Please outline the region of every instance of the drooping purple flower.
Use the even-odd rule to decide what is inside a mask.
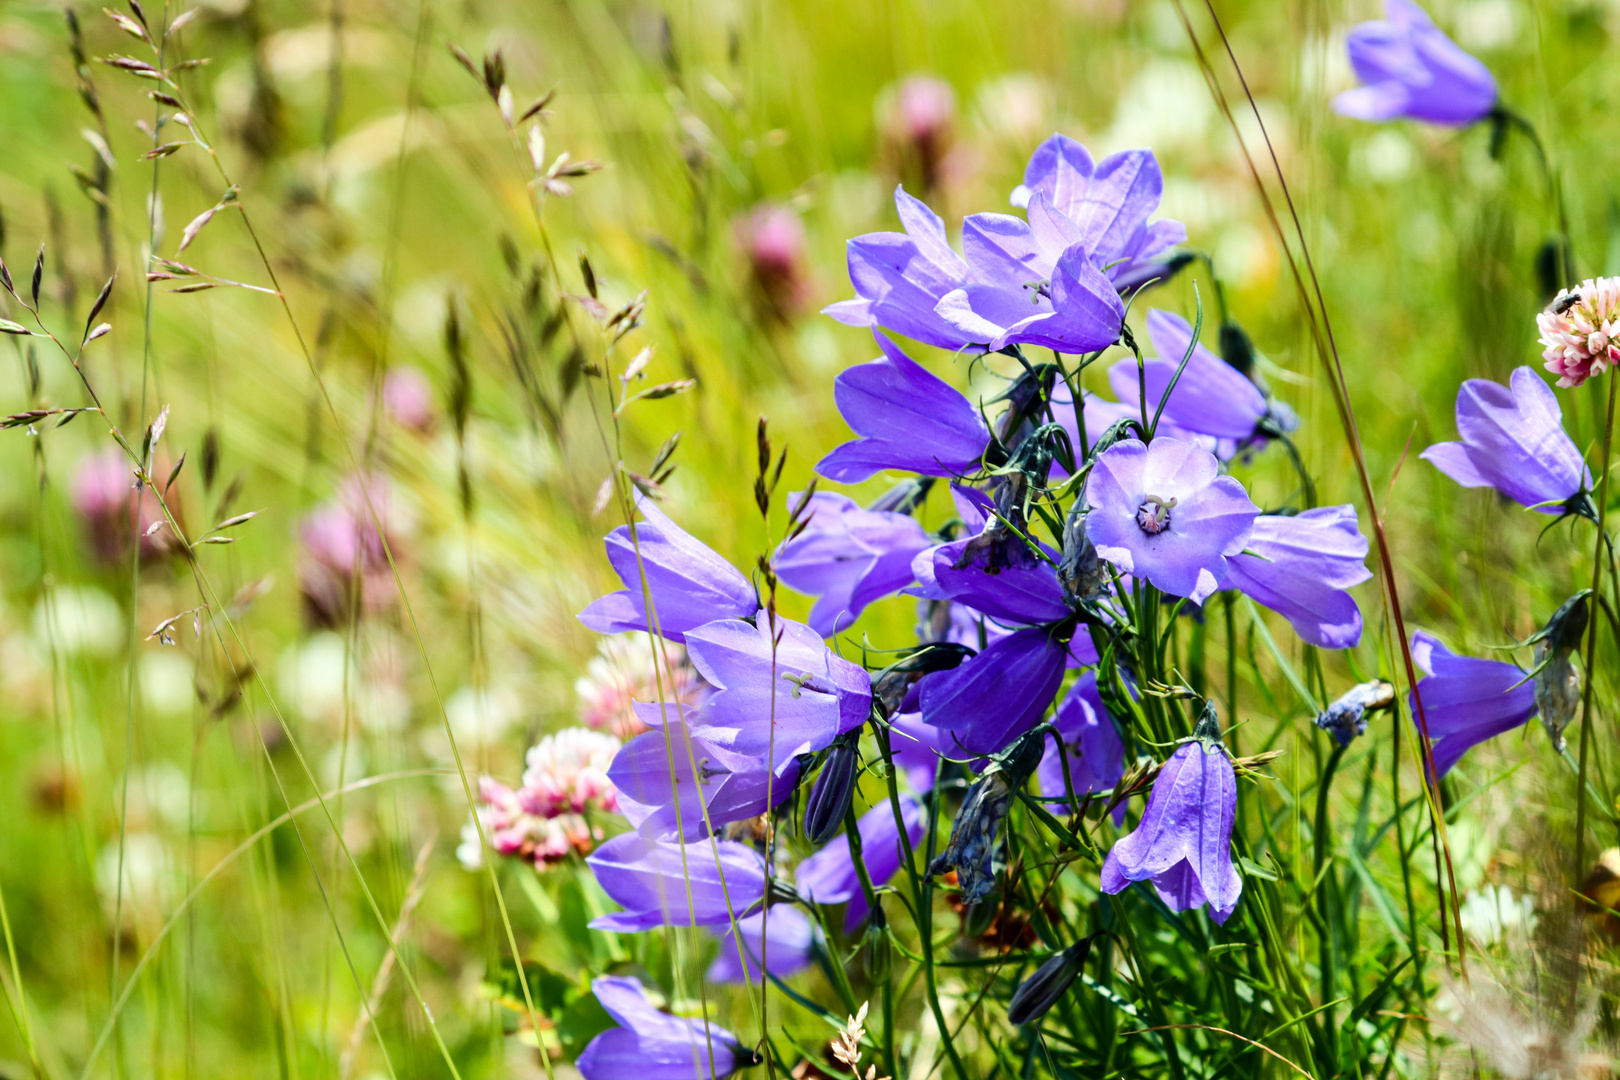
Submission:
[[[1466,380],[1459,389],[1456,407],[1456,421],[1461,441],[1437,443],[1419,455],[1464,487],[1490,487],[1524,505],[1552,515],[1564,512],[1562,504],[1571,501],[1592,484],[1579,450],[1561,426],[1561,411],[1555,395],[1535,371],[1523,365],[1512,373],[1509,388],[1485,379]]]
[[[1223,924],[1236,907],[1243,885],[1231,859],[1231,838],[1236,806],[1236,780],[1232,764],[1220,743],[1197,738],[1179,748],[1162,767],[1150,793],[1148,804],[1136,829],[1115,843],[1101,871],[1100,890],[1115,895],[1134,882],[1149,881],[1172,912],[1190,910],[1208,903],[1212,920]]]
[[[834,399],[846,423],[861,437],[836,447],[815,466],[818,474],[839,483],[857,483],[880,471],[891,470],[943,477],[958,476],[976,469],[990,440],[990,432],[979,410],[962,394],[912,360],[884,335],[875,334],[884,357],[846,369],[834,381]]]
[[[604,976],[593,979],[592,989],[599,1002],[619,1026],[599,1033],[581,1053],[575,1065],[585,1080],[720,1080],[750,1063],[750,1056],[733,1034],[701,1020],[673,1016],[659,1011],[648,1001],[642,984],[636,978]]]
[[[825,637],[849,628],[869,604],[899,591],[913,581],[911,563],[914,556],[931,542],[919,523],[908,514],[864,509],[846,495],[819,491],[810,497],[806,530],[777,549],[775,565],[781,580],[795,591],[819,597],[810,614],[809,626]],[[803,496],[795,493],[789,500],[796,504]]]
[[[1057,211],[1045,195],[1037,192],[1030,201],[1027,222],[1009,214],[972,214],[963,223],[963,248],[970,271],[964,285],[940,298],[937,312],[972,342],[993,351],[1011,344],[1027,344],[1072,354],[1101,350],[1119,339],[1125,312],[1116,289],[1099,268],[1079,226]]]
[[[1163,592],[1201,603],[1225,581],[1228,557],[1244,550],[1259,512],[1235,477],[1218,475],[1216,457],[1192,443],[1160,436],[1147,445],[1135,439],[1120,441],[1099,456],[1088,481],[1086,497],[1091,507],[1085,527],[1100,556],[1124,572],[1146,579]]]
[[[643,568],[661,635],[675,642],[684,641],[686,632],[709,622],[729,617],[748,618],[761,608],[750,580],[714,551],[676,525],[651,500],[637,492],[637,504],[644,520],[637,524],[634,541],[627,525],[614,529],[605,540],[609,560],[626,588],[599,598],[578,615],[580,621],[600,634],[649,630],[641,581]]]
[[[1078,226],[1080,237],[1094,261],[1121,291],[1140,276],[1144,265],[1187,238],[1183,224],[1166,218],[1149,223],[1148,219],[1158,208],[1164,184],[1155,156],[1148,150],[1127,150],[1095,163],[1086,148],[1077,141],[1056,133],[1037,149],[1028,163],[1023,184],[1014,190],[1010,199],[1014,206],[1029,207],[1037,193],[1047,196],[1056,210]]]
[[[1094,794],[1112,789],[1122,777],[1124,766],[1124,747],[1113,721],[1098,692],[1095,673],[1087,670],[1075,683],[1056,711],[1054,717],[1054,733],[1047,736],[1045,753],[1036,772],[1042,795],[1063,797],[1067,792],[1058,738],[1067,755],[1069,774],[1075,796]]]
[[[925,676],[919,683],[922,720],[948,733],[961,748],[957,755],[997,753],[1036,724],[1052,701],[1063,679],[1069,646],[1044,627],[1027,627],[997,639],[983,651],[959,667]]]
[[[619,808],[641,834],[654,838],[696,840],[726,824],[751,819],[781,804],[792,794],[798,779],[799,766],[795,761],[781,776],[773,777],[763,755],[751,756],[737,753],[704,736],[702,711],[686,710],[688,723],[677,722],[675,707],[669,709],[670,723],[662,724],[658,705],[638,705],[637,716],[652,728],[621,746],[606,774],[619,792]]]
[[[1227,585],[1238,589],[1262,605],[1286,617],[1303,641],[1325,648],[1350,648],[1359,642],[1363,623],[1357,604],[1346,590],[1372,577],[1364,563],[1369,543],[1360,531],[1353,505],[1314,508],[1293,516],[1263,515],[1257,518],[1245,551],[1229,558]]]
[[[1332,104],[1339,114],[1372,122],[1403,118],[1451,126],[1465,126],[1487,117],[1496,106],[1498,86],[1486,65],[1460,48],[1434,24],[1421,6],[1408,0],[1385,0],[1386,19],[1366,22],[1354,27],[1346,38],[1350,61],[1363,85],[1338,95]]]
[[[589,924],[592,929],[632,933],[663,926],[713,926],[727,923],[764,896],[766,881],[764,862],[750,846],[728,841],[706,841],[692,844],[658,841],[632,831],[613,838],[598,848],[586,861],[603,890],[625,910],[597,917]]]
[[[1412,637],[1412,660],[1427,674],[1408,697],[1414,724],[1421,733],[1425,721],[1431,741],[1436,775],[1442,778],[1470,747],[1526,724],[1537,712],[1534,685],[1516,665],[1507,662],[1459,655],[1450,651],[1436,636],[1419,630]]]
[[[719,983],[763,982],[765,970],[778,978],[786,978],[810,966],[814,946],[814,929],[808,917],[798,908],[777,904],[768,913],[762,912],[737,920],[736,926],[747,954],[747,974],[739,957],[735,933],[729,928],[723,933],[719,953],[707,972],[708,981]],[[760,963],[763,950],[764,966]]]
[[[964,259],[949,246],[943,220],[924,203],[897,187],[894,200],[905,233],[883,232],[862,235],[847,242],[848,269],[857,297],[829,305],[823,312],[845,325],[880,327],[935,347],[957,350],[973,341],[935,311],[941,299],[967,282],[968,267]]]
[[[756,627],[739,619],[720,619],[686,633],[688,656],[706,681],[719,689],[704,703],[704,737],[740,755],[770,758],[771,766],[780,778],[793,764],[796,756],[825,748],[837,735],[863,725],[871,710],[871,683],[867,671],[829,651],[820,634],[805,625],[779,617],[774,621],[779,640],[773,645],[770,620],[761,616]]]
[[[984,532],[976,536],[925,549],[913,559],[911,570],[919,584],[915,592],[927,598],[955,600],[982,614],[1015,623],[1030,624],[1058,621],[1071,615],[1053,562],[1038,558],[1016,537],[987,544]]]
[[[854,930],[867,916],[869,909],[851,853],[846,833],[836,837],[800,864],[796,876],[797,887],[803,895],[818,904],[848,903],[845,925],[846,932]],[[861,840],[862,858],[874,887],[888,883],[901,868],[903,858],[899,829],[891,802],[885,801],[877,804],[859,817],[856,828]],[[918,844],[925,829],[923,805],[909,795],[903,794],[899,798],[907,836],[913,848]]]
[[[1191,325],[1179,315],[1154,308],[1147,317],[1147,332],[1158,357],[1145,359],[1140,372],[1134,358],[1121,359],[1107,372],[1111,389],[1134,417],[1140,415],[1143,382],[1146,387],[1147,415],[1151,420],[1190,345],[1193,350],[1161,413],[1159,433],[1165,433],[1166,422],[1182,430],[1216,438],[1222,442],[1220,457],[1228,458],[1260,437],[1261,426],[1272,426],[1288,432],[1298,423],[1291,411],[1275,410],[1252,381],[1205,347],[1193,342]]]

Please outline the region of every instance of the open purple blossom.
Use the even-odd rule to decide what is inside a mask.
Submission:
[[[1592,484],[1579,450],[1561,426],[1561,410],[1553,391],[1533,369],[1522,365],[1512,373],[1509,387],[1484,379],[1469,379],[1460,386],[1456,406],[1456,421],[1461,441],[1437,443],[1419,455],[1464,487],[1490,487],[1521,504],[1549,514],[1558,514]]]
[[[924,203],[897,187],[894,200],[905,233],[884,232],[865,234],[847,242],[848,271],[857,297],[829,305],[823,312],[845,325],[883,328],[932,346],[956,351],[974,342],[935,310],[943,297],[961,287],[968,278],[967,262],[950,247],[943,220]]]
[[[1102,866],[1100,889],[1114,895],[1135,882],[1148,881],[1171,911],[1181,912],[1208,904],[1212,920],[1223,924],[1235,909],[1243,884],[1231,860],[1231,839],[1236,807],[1236,776],[1231,762],[1220,742],[1197,737],[1176,750],[1155,778],[1146,809],[1136,829],[1115,843]]]
[[[696,840],[729,823],[751,819],[784,802],[792,793],[799,776],[796,761],[782,775],[774,777],[763,755],[751,756],[735,752],[704,736],[702,711],[686,709],[688,724],[675,721],[676,709],[670,706],[668,724],[661,723],[659,706],[642,704],[637,709],[637,716],[652,727],[620,747],[606,774],[618,791],[618,807],[641,833],[652,838]]]
[[[598,1001],[619,1026],[600,1032],[582,1051],[575,1065],[585,1080],[720,1080],[751,1063],[751,1056],[731,1033],[698,1019],[678,1017],[661,1012],[650,1003],[638,978],[603,976],[592,980],[592,990]]]
[[[1117,361],[1108,371],[1110,387],[1131,416],[1140,417],[1143,383],[1146,388],[1147,414],[1151,419],[1163,399],[1159,433],[1166,433],[1165,422],[1181,430],[1215,438],[1222,444],[1217,453],[1223,460],[1264,439],[1265,429],[1288,432],[1298,425],[1292,411],[1273,406],[1251,380],[1201,344],[1194,344],[1191,325],[1179,315],[1156,309],[1149,312],[1145,325],[1158,357],[1145,359],[1140,372],[1134,357]],[[1192,352],[1178,380],[1175,374],[1190,346]]]
[[[772,907],[768,913],[761,912],[737,920],[735,933],[729,927],[723,934],[718,955],[709,968],[706,978],[717,983],[763,982],[765,970],[778,978],[786,978],[804,969],[811,963],[815,939],[813,925],[800,909],[783,904]],[[737,939],[739,933],[747,956],[747,973],[738,954]],[[761,962],[762,951],[764,955],[764,967]]]
[[[1036,194],[1045,195],[1055,210],[1078,228],[1079,239],[1090,252],[1093,260],[1120,292],[1142,279],[1143,270],[1168,249],[1187,240],[1183,224],[1167,218],[1149,222],[1162,197],[1163,178],[1154,153],[1144,149],[1121,151],[1096,164],[1082,143],[1057,133],[1039,146],[1028,163],[1023,183],[1013,191],[1010,202],[1017,207],[1030,208]]]
[[[1435,25],[1421,6],[1408,0],[1385,0],[1386,19],[1362,23],[1352,29],[1346,40],[1351,64],[1363,85],[1338,95],[1332,104],[1339,114],[1372,122],[1403,118],[1451,126],[1466,126],[1487,117],[1497,105],[1498,84],[1485,65],[1459,47]]]
[[[957,756],[997,753],[1038,723],[1059,689],[1069,654],[1068,644],[1044,627],[1026,627],[998,639],[958,668],[927,675],[920,683],[922,721],[943,730],[960,747]]]
[[[941,298],[937,312],[971,341],[993,351],[1012,344],[1027,344],[1073,354],[1097,351],[1117,341],[1124,321],[1124,308],[1116,289],[1099,268],[1080,226],[1055,209],[1046,195],[1037,191],[1028,205],[1028,222],[1011,215],[985,213],[970,215],[963,224],[963,248],[970,271],[964,285]]]
[[[1436,777],[1444,777],[1468,749],[1502,733],[1524,726],[1537,712],[1534,685],[1516,665],[1507,662],[1459,655],[1450,651],[1436,636],[1419,630],[1412,637],[1412,658],[1425,675],[1408,697],[1414,724],[1421,733],[1424,723],[1431,741]]]
[[[863,668],[832,653],[816,630],[780,616],[774,621],[779,639],[773,644],[770,620],[760,617],[757,626],[738,619],[717,620],[687,633],[688,657],[706,681],[718,689],[704,705],[705,737],[737,754],[759,757],[770,755],[771,767],[780,778],[792,767],[797,756],[823,749],[838,735],[863,725],[871,711],[871,679]]]
[[[883,334],[874,334],[884,355],[878,359],[846,369],[834,381],[834,398],[842,417],[859,438],[836,447],[815,466],[819,474],[838,483],[857,483],[880,471],[891,470],[941,477],[958,476],[976,469],[990,440],[990,432],[979,410],[965,396],[911,359]]]
[[[1115,725],[1098,692],[1095,672],[1087,671],[1076,681],[1055,712],[1053,723],[1054,732],[1047,736],[1045,752],[1036,773],[1041,792],[1046,796],[1057,797],[1066,795],[1063,755],[1067,754],[1068,774],[1076,796],[1095,794],[1112,789],[1122,777],[1124,766],[1124,746]],[[1123,802],[1118,815],[1123,817]]]
[[[833,838],[820,850],[803,861],[797,870],[796,884],[802,894],[817,904],[848,903],[845,931],[853,931],[867,916],[869,908],[851,853],[847,833]],[[899,829],[891,803],[885,801],[877,804],[859,817],[857,824],[863,861],[874,888],[885,884],[901,869],[903,857]],[[900,801],[907,836],[913,848],[919,843],[926,826],[922,804],[910,796],[901,794]]]
[[[1359,528],[1355,508],[1350,505],[1313,508],[1293,516],[1263,515],[1255,519],[1253,531],[1244,552],[1229,558],[1227,584],[1240,590],[1260,604],[1284,616],[1303,640],[1319,647],[1335,649],[1352,647],[1359,642],[1363,622],[1356,602],[1346,590],[1372,577],[1364,563],[1369,544]]]
[[[913,583],[912,557],[931,544],[920,524],[908,514],[864,509],[846,495],[819,491],[809,497],[808,526],[797,537],[779,546],[774,564],[782,582],[796,591],[817,596],[808,623],[820,635],[831,636],[850,627],[868,605]],[[796,505],[804,496],[795,493],[789,502]]]
[[[1025,625],[1062,620],[1071,614],[1052,562],[1037,557],[1018,537],[987,544],[984,533],[972,537],[925,549],[914,558],[911,569],[918,583],[915,593],[930,599],[950,599],[991,617]]]
[[[581,622],[601,634],[649,629],[642,585],[643,570],[656,615],[657,631],[670,640],[682,642],[686,632],[716,619],[750,617],[761,607],[750,580],[714,551],[677,526],[651,500],[637,492],[637,504],[644,520],[637,524],[634,540],[627,525],[614,529],[605,540],[608,558],[626,588],[599,598],[578,615]]]
[[[1160,436],[1147,445],[1135,439],[1120,441],[1098,457],[1085,493],[1091,509],[1086,519],[1087,533],[1100,555],[1120,570],[1146,579],[1163,592],[1201,603],[1221,585],[1227,574],[1227,559],[1245,549],[1259,511],[1236,478],[1219,475],[1216,457],[1192,443]]]
[[[751,847],[731,841],[710,841],[686,845],[655,840],[631,831],[603,843],[586,861],[603,890],[625,910],[597,917],[589,924],[592,929],[632,933],[664,926],[713,926],[726,924],[764,896],[766,883],[764,862]]]

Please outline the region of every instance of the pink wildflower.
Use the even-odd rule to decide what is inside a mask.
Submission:
[[[787,208],[770,204],[762,204],[736,222],[734,232],[737,244],[747,256],[753,280],[763,307],[770,314],[784,321],[793,317],[804,307],[809,289],[806,261],[806,236],[804,227],[798,216]]]
[[[425,433],[432,429],[434,421],[434,398],[431,384],[419,369],[408,366],[398,366],[391,369],[385,377],[382,390],[383,404],[389,416],[401,426]]]
[[[529,750],[520,788],[514,789],[488,776],[480,778],[478,814],[491,847],[497,854],[529,861],[539,870],[567,858],[570,853],[588,854],[603,834],[586,820],[586,811],[615,812],[618,808],[618,792],[605,774],[621,744],[615,736],[574,727],[546,737]],[[475,831],[470,828],[459,855],[470,869],[479,865]]]
[[[1562,290],[1548,309],[1537,316],[1546,369],[1558,375],[1559,387],[1578,387],[1589,378],[1602,375],[1609,366],[1620,359],[1620,344],[1615,343],[1620,334],[1620,278],[1587,279],[1578,288]]]
[[[653,646],[646,633],[630,633],[602,639],[598,655],[588,663],[585,675],[576,681],[575,689],[580,701],[579,717],[589,728],[608,731],[626,740],[649,729],[635,717],[634,702],[655,702],[659,700],[659,683]],[[685,650],[678,645],[661,641],[660,648],[667,651],[667,666],[662,679],[663,701],[695,708],[703,695],[704,685],[686,660]]]

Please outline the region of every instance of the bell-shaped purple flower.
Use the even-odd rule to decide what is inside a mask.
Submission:
[[[1165,422],[1181,430],[1213,437],[1224,442],[1222,458],[1230,457],[1244,445],[1256,439],[1258,430],[1272,414],[1268,401],[1252,381],[1205,347],[1193,342],[1191,325],[1179,315],[1156,309],[1147,316],[1147,331],[1158,358],[1146,359],[1140,372],[1134,358],[1121,359],[1108,369],[1110,388],[1133,416],[1140,416],[1143,382],[1147,392],[1147,414],[1151,420],[1190,345],[1192,353],[1160,414],[1159,434],[1166,433]],[[1289,427],[1297,423],[1291,414],[1276,418]]]
[[[1463,656],[1451,652],[1436,636],[1419,630],[1412,637],[1412,658],[1427,677],[1420,679],[1409,701],[1414,725],[1420,725],[1419,704],[1430,735],[1436,775],[1442,778],[1469,748],[1525,724],[1537,713],[1534,685],[1518,667],[1508,662]]]
[[[749,846],[729,841],[707,841],[685,845],[655,840],[631,831],[605,842],[586,860],[601,887],[624,911],[601,916],[589,923],[592,929],[633,933],[661,926],[723,925],[763,898],[766,886],[765,866],[759,855]]]
[[[616,528],[606,538],[607,557],[626,588],[599,598],[577,616],[590,629],[604,634],[649,629],[642,586],[643,569],[656,614],[657,629],[669,640],[683,642],[687,631],[717,619],[751,617],[760,607],[756,592],[748,578],[710,548],[674,524],[652,500],[638,493],[636,502],[644,520],[637,524],[634,541],[627,526]]]
[[[1027,627],[995,640],[983,651],[959,667],[925,676],[919,684],[922,720],[946,732],[960,747],[958,756],[997,753],[1036,724],[1052,702],[1062,681],[1069,653],[1068,644],[1043,627]]]
[[[965,285],[941,298],[937,312],[971,341],[993,351],[1011,344],[1027,344],[1071,354],[1100,350],[1117,341],[1124,321],[1124,307],[1115,288],[1098,266],[1079,226],[1054,209],[1045,195],[1037,192],[1029,204],[1029,221],[1002,214],[975,214],[963,221],[963,245],[970,272]]]
[[[1023,184],[1014,190],[1010,199],[1014,206],[1029,207],[1037,193],[1045,196],[1057,211],[1078,226],[1080,240],[1090,252],[1093,260],[1122,292],[1129,282],[1139,281],[1144,266],[1173,246],[1186,242],[1186,231],[1182,223],[1165,218],[1149,223],[1148,219],[1158,208],[1164,184],[1157,160],[1150,150],[1127,150],[1095,163],[1082,143],[1056,133],[1036,149],[1027,166]]]
[[[1456,421],[1461,441],[1432,444],[1420,456],[1464,487],[1490,487],[1522,504],[1552,515],[1564,512],[1563,505],[1590,487],[1591,479],[1578,449],[1561,427],[1561,410],[1553,392],[1533,369],[1522,365],[1512,373],[1509,388],[1482,378],[1465,381],[1459,389],[1456,406]]]
[[[775,565],[781,580],[795,591],[819,597],[810,614],[809,626],[825,637],[849,628],[869,604],[899,591],[914,581],[910,563],[916,554],[931,544],[920,524],[908,514],[864,509],[846,495],[819,491],[809,498],[808,525],[797,537],[778,547]],[[803,496],[797,493],[789,498],[796,504]]]
[[[737,920],[736,927],[747,955],[747,973],[739,956],[736,934],[728,927],[721,940],[720,951],[706,973],[709,981],[719,983],[763,982],[766,970],[778,978],[786,978],[806,968],[812,961],[815,937],[812,923],[802,910],[784,904],[773,906],[768,913],[761,912]]]
[[[967,282],[968,264],[950,246],[942,219],[925,204],[897,187],[894,200],[905,233],[882,232],[862,235],[847,242],[848,271],[857,294],[855,299],[837,302],[824,309],[824,313],[847,325],[881,327],[929,345],[951,350],[963,348],[973,341],[935,311],[941,299]]]
[[[1465,126],[1487,117],[1496,106],[1498,95],[1497,82],[1483,63],[1460,48],[1433,23],[1423,8],[1410,0],[1385,0],[1386,19],[1366,22],[1353,28],[1346,39],[1351,64],[1363,85],[1338,95],[1332,104],[1339,114],[1372,122],[1403,118],[1451,126]]]
[[[911,359],[884,335],[875,334],[884,357],[846,369],[834,381],[834,398],[843,419],[860,437],[837,447],[816,465],[817,473],[838,483],[857,483],[880,471],[891,470],[941,477],[957,477],[976,469],[990,440],[990,432],[980,412],[965,396]]]
[[[1095,672],[1087,671],[1080,676],[1055,712],[1053,724],[1055,732],[1047,736],[1045,753],[1036,772],[1042,795],[1059,798],[1067,793],[1062,756],[1066,752],[1069,774],[1075,796],[1082,796],[1111,790],[1122,778],[1124,766],[1124,746],[1115,725],[1098,692]],[[1062,739],[1062,752],[1059,747],[1057,739]]]
[[[1162,767],[1150,793],[1148,804],[1136,829],[1115,843],[1102,866],[1100,889],[1114,895],[1137,881],[1150,881],[1161,899],[1173,912],[1193,909],[1208,903],[1212,920],[1223,924],[1235,908],[1242,890],[1242,880],[1231,863],[1231,838],[1236,806],[1236,780],[1232,764],[1220,743],[1197,738],[1179,748]]]
[[[1071,615],[1053,563],[1037,558],[1017,537],[986,545],[981,535],[922,550],[913,560],[911,570],[918,583],[916,594],[932,599],[951,599],[990,617],[1025,624],[1059,621]]]
[[[1201,603],[1221,585],[1227,575],[1227,558],[1244,550],[1259,511],[1236,478],[1219,475],[1216,457],[1192,443],[1160,436],[1147,445],[1135,439],[1119,442],[1099,456],[1088,481],[1086,497],[1092,509],[1086,519],[1087,534],[1101,556],[1123,571],[1148,580],[1163,592]]]
[[[1358,524],[1354,506],[1348,505],[1310,509],[1294,516],[1263,515],[1257,518],[1245,551],[1228,559],[1227,585],[1238,589],[1262,605],[1286,617],[1303,641],[1324,648],[1350,648],[1359,642],[1363,623],[1357,604],[1346,590],[1372,577],[1364,563],[1369,545]]]
[[[862,725],[871,712],[871,682],[866,670],[830,652],[819,633],[802,624],[779,617],[774,621],[780,639],[773,645],[769,619],[760,616],[757,627],[738,619],[718,620],[687,633],[688,656],[703,678],[718,691],[704,703],[704,737],[738,754],[757,757],[769,755],[772,768],[780,778],[798,755],[815,752],[830,744],[837,735]]]
[[[669,724],[661,724],[660,706],[641,704],[636,709],[637,718],[652,727],[621,746],[607,772],[618,793],[619,808],[641,834],[657,839],[696,840],[726,824],[751,819],[782,803],[792,794],[798,779],[799,765],[795,762],[780,776],[773,776],[763,755],[751,756],[737,753],[704,736],[703,713],[686,708],[688,724],[676,721],[675,707],[669,707]]]
[[[751,1056],[731,1033],[700,1020],[673,1016],[659,1011],[648,1001],[642,984],[636,978],[603,976],[592,981],[592,990],[600,1003],[619,1026],[599,1033],[581,1053],[575,1065],[585,1080],[720,1080],[751,1063]]]
[[[848,903],[845,925],[846,932],[854,930],[867,916],[869,909],[851,853],[846,833],[836,837],[800,864],[796,877],[797,887],[803,895],[818,904]],[[857,820],[857,830],[861,843],[862,858],[874,887],[888,883],[901,868],[903,860],[899,829],[891,802],[885,801],[875,805]],[[906,833],[913,848],[919,843],[926,826],[923,807],[916,799],[902,793],[900,801]]]

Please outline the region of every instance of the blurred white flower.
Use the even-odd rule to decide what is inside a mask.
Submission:
[[[1382,128],[1357,144],[1351,153],[1351,168],[1355,174],[1376,182],[1389,183],[1401,180],[1410,174],[1417,162],[1417,154],[1410,140],[1401,132],[1392,128]]]
[[[174,716],[188,712],[195,700],[194,678],[195,665],[191,657],[176,647],[147,650],[141,657],[139,669],[139,684],[143,702],[149,711],[159,716]]]
[[[68,655],[85,654],[104,657],[116,652],[125,640],[126,630],[124,616],[117,601],[105,591],[93,586],[60,586],[50,589],[36,606],[33,615],[33,635],[47,656],[53,643],[58,652]]]
[[[160,918],[172,895],[174,886],[174,867],[168,848],[159,837],[147,832],[133,832],[126,835],[122,856],[123,888],[121,897],[118,889],[120,852],[116,838],[103,847],[95,863],[95,878],[98,895],[110,921],[117,913],[127,930],[138,920],[150,922]]]
[[[1519,30],[1519,9],[1514,0],[1471,0],[1458,6],[1453,19],[1454,37],[1458,44],[1469,50],[1487,50],[1505,45],[1512,41]]]
[[[1481,944],[1490,944],[1500,940],[1505,934],[1526,935],[1533,931],[1537,920],[1530,896],[1516,897],[1509,887],[1486,884],[1479,889],[1465,894],[1459,913],[1464,931]]]

